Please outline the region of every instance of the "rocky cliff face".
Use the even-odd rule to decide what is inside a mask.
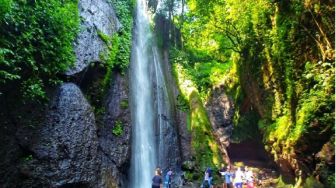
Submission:
[[[126,77],[115,72],[111,78],[110,86],[106,89],[107,95],[103,97],[102,89],[98,87],[105,77],[105,71],[100,68],[89,66],[91,62],[100,62],[99,55],[107,46],[99,37],[98,31],[110,36],[121,27],[111,4],[108,0],[80,0],[78,9],[82,20],[80,32],[75,43],[76,62],[74,66],[65,73],[73,82],[65,83],[56,88],[49,88],[50,96],[50,101],[48,105],[30,105],[23,106],[17,114],[21,114],[25,110],[27,115],[17,118],[9,111],[6,117],[2,117],[4,113],[0,115],[1,121],[6,124],[0,127],[1,142],[9,144],[1,149],[1,173],[0,187],[109,187],[125,187],[126,176],[130,154],[130,136],[131,132],[130,123],[130,114],[128,106],[128,86]],[[113,131],[119,122],[122,127],[118,134]],[[97,108],[102,109],[97,117]],[[87,88],[95,88],[94,92]]]
[[[155,109],[158,113],[155,119],[157,127],[156,135],[158,135],[157,139],[159,155],[159,166],[165,170],[168,170],[168,168],[172,168],[175,172],[179,169],[175,169],[181,165],[181,150],[180,152],[178,129],[179,125],[177,125],[175,110],[175,99],[173,91],[175,85],[171,74],[169,74],[171,71],[171,67],[168,60],[168,55],[167,51],[163,51],[162,63],[155,65],[160,67],[158,72],[155,74],[161,74],[154,84],[156,88],[154,95],[155,100],[154,101]]]
[[[66,73],[68,75],[72,75],[77,73],[81,71],[87,67],[90,62],[99,62],[100,60],[99,54],[106,48],[105,44],[99,37],[97,32],[101,32],[107,35],[111,35],[119,29],[121,25],[117,18],[114,10],[111,4],[106,0],[79,0],[79,11],[81,19],[80,32],[74,44],[76,56],[76,61],[73,67],[69,69]]]
[[[124,188],[127,181],[127,176],[126,176],[129,166],[129,162],[131,151],[131,119],[128,101],[128,86],[127,77],[123,76],[118,73],[114,73],[111,79],[111,85],[107,95],[105,107],[106,111],[104,116],[103,125],[98,128],[99,145],[99,149],[101,153],[101,171],[102,177],[101,183],[103,187],[114,187],[118,185]],[[117,133],[118,126],[122,129]]]
[[[229,96],[225,94],[224,89],[225,88],[218,87],[213,90],[209,100],[206,105],[207,114],[208,114],[212,127],[213,132],[215,136],[216,140],[219,145],[219,148],[226,158],[226,162],[230,162],[229,161],[228,155],[226,149],[229,146],[230,138],[233,128],[233,124],[234,108],[233,101]]]
[[[267,150],[273,157],[285,181],[293,183],[296,179],[300,178],[304,179],[312,175],[327,186],[334,181],[329,177],[333,177],[334,167],[334,160],[329,160],[334,157],[334,147],[330,147],[334,141],[332,125],[334,120],[330,121],[330,113],[334,115],[333,107],[330,109],[323,106],[325,101],[319,102],[319,105],[314,105],[314,112],[309,111],[303,112],[307,116],[315,117],[309,120],[305,120],[304,124],[300,124],[299,120],[300,116],[300,111],[303,107],[297,104],[304,100],[305,95],[301,93],[296,96],[296,102],[292,102],[291,121],[283,122],[284,126],[280,128],[276,127],[274,130],[262,128],[261,132],[264,136],[263,140]],[[270,118],[273,115],[276,120],[273,125],[269,122],[268,127],[274,126],[281,119],[281,115],[275,113],[274,110],[277,106],[280,109],[286,109],[286,104],[280,102],[276,103],[273,101],[279,100],[283,91],[279,85],[284,83],[276,79],[275,75],[270,73],[268,69],[263,69],[262,71],[268,81],[262,87],[258,82],[259,77],[252,76],[251,68],[244,64],[242,68],[245,73],[241,75],[242,87],[246,94],[246,98],[249,99],[249,103],[262,119]],[[289,138],[295,134],[292,133],[288,134],[289,139],[280,141],[279,134],[288,130],[300,130],[300,125],[305,127],[304,132],[297,133],[297,140],[293,143]],[[321,111],[324,111],[322,116]],[[326,152],[327,149],[331,152]],[[273,86],[270,88],[267,86]]]
[[[128,106],[128,87],[126,78],[116,72],[111,79],[111,86],[106,97],[105,111],[103,119],[103,123],[96,124],[95,116],[92,108],[77,85],[73,83],[67,83],[62,85],[56,90],[55,95],[46,110],[47,114],[44,122],[38,127],[34,129],[29,127],[20,129],[17,133],[17,138],[19,146],[29,155],[18,166],[20,176],[25,177],[15,186],[24,187],[70,187],[124,187],[127,180],[127,176],[128,164],[130,156],[130,137],[131,131],[130,118],[130,114]],[[113,131],[117,125],[117,121],[122,123],[122,130],[120,134],[116,135]]]
[[[98,147],[98,141],[97,132],[94,115],[91,107],[84,97],[80,90],[75,84],[68,83],[60,86],[57,91],[49,107],[45,122],[34,132],[33,137],[30,137],[30,143],[21,143],[21,145],[27,148],[31,153],[32,158],[23,163],[21,167],[21,172],[26,176],[28,181],[22,181],[21,187],[37,186],[52,187],[80,185],[84,187],[92,187],[97,184],[97,176],[95,176],[99,169],[99,159],[97,155]]]

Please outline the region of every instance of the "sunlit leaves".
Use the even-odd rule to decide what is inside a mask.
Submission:
[[[75,60],[75,56],[73,50],[73,43],[79,29],[78,0],[67,0],[63,1],[53,0],[31,1],[18,1],[0,0],[0,63],[1,67],[0,72],[0,83],[3,88],[6,88],[7,84],[20,91],[20,95],[28,99],[41,99],[45,93],[45,86],[58,82],[57,74],[64,72]]]

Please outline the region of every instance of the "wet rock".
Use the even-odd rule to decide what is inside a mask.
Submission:
[[[181,165],[181,157],[179,135],[179,130],[180,125],[178,125],[176,120],[175,101],[174,93],[170,91],[176,88],[175,82],[171,74],[166,74],[171,72],[171,67],[168,61],[168,51],[164,51],[162,56],[158,55],[155,57],[161,59],[158,61],[153,61],[151,69],[150,77],[152,77],[153,105],[153,120],[154,118],[155,143],[157,143],[156,147],[158,164],[165,174],[170,167],[174,172],[178,171]]]
[[[29,149],[32,153],[30,158],[21,165],[21,171],[30,179],[37,179],[34,181],[49,187],[56,187],[70,185],[95,185],[97,181],[97,173],[99,166],[99,161],[97,157],[98,144],[98,140],[96,132],[95,119],[91,107],[86,100],[80,90],[75,84],[67,83],[60,86],[56,93],[55,97],[53,98],[47,114],[45,123],[39,128],[35,134],[36,137]]]
[[[74,48],[76,56],[76,60],[74,66],[67,71],[66,70],[66,75],[72,75],[77,73],[81,71],[88,66],[91,62],[95,62],[100,61],[99,55],[106,47],[105,43],[102,41],[98,35],[98,32],[101,32],[107,35],[111,35],[119,29],[121,25],[116,16],[115,12],[111,3],[106,0],[79,0],[79,11],[81,19],[80,31],[74,44]]]
[[[316,158],[320,160],[320,161],[324,161],[329,164],[331,164],[331,165],[335,163],[335,147],[333,143],[332,145],[332,141],[325,143],[322,148],[321,151],[320,151],[316,154]]]
[[[335,169],[335,144],[335,139],[333,136],[328,142],[324,144],[322,148],[315,156],[315,160],[319,162],[316,165],[314,170],[313,175],[327,187],[334,187],[334,183],[335,183],[332,178],[332,177],[336,176],[334,175]]]
[[[15,127],[12,125],[9,126],[5,124],[0,125],[0,148],[1,146],[0,155],[0,176],[3,178],[0,178],[0,187],[6,188],[9,187],[15,187],[15,184],[20,173],[16,167],[16,163],[20,160],[20,155],[21,157],[22,153],[19,146],[16,141],[15,136]],[[5,118],[9,118],[7,117],[1,117],[1,119]],[[2,120],[1,123],[3,123],[4,122]]]
[[[209,100],[206,105],[206,109],[212,126],[213,131],[217,141],[218,142],[220,147],[219,147],[222,153],[227,156],[226,147],[228,147],[233,127],[233,123],[234,107],[232,99],[227,95],[222,87],[220,87],[213,90]],[[228,163],[228,157],[226,160],[227,160]]]
[[[128,86],[126,78],[118,73],[114,73],[111,79],[112,81],[111,86],[109,90],[106,103],[106,107],[105,126],[99,130],[100,142],[100,146],[104,152],[109,154],[118,167],[122,166],[129,159],[130,155],[130,138],[131,132],[130,111],[128,105]],[[113,131],[116,127],[119,122],[122,130],[120,134],[113,133]],[[116,147],[111,147],[112,144]]]
[[[188,130],[187,125],[187,113],[179,110],[176,113],[176,121],[178,125],[178,129],[180,145],[181,155],[181,160],[183,161],[190,160],[192,155],[191,136],[191,131]]]
[[[127,173],[130,158],[131,144],[131,125],[130,110],[128,104],[128,88],[127,77],[121,75],[120,73],[114,72],[111,79],[111,85],[106,98],[106,102],[105,107],[106,109],[103,126],[99,127],[98,133],[99,137],[99,147],[102,153],[102,176],[109,176],[105,179],[112,179],[116,180],[116,182],[112,182],[109,180],[109,183],[103,179],[103,184],[117,184],[122,185],[121,178],[125,174]],[[117,129],[117,126],[121,126],[121,130],[119,133],[113,131]]]
[[[226,94],[223,89],[219,88],[215,88],[212,93],[210,99],[206,105],[206,106],[210,121],[214,130],[219,131],[221,135],[219,136],[223,137],[223,140],[228,140],[231,134],[231,132],[233,128],[233,121],[232,123],[234,112],[234,108],[232,99],[227,95]]]

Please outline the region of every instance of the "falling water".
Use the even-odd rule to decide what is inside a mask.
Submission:
[[[130,81],[131,89],[133,135],[132,140],[132,155],[130,173],[129,172],[130,180],[129,188],[146,188],[151,187],[151,180],[156,167],[160,167],[165,171],[169,168],[174,168],[178,166],[179,158],[179,150],[176,131],[174,127],[171,104],[173,100],[169,96],[166,78],[165,74],[167,70],[163,68],[162,59],[159,54],[150,26],[146,0],[137,0],[137,10],[132,53]]]
[[[152,46],[153,37],[150,29],[149,18],[147,11],[147,4],[145,0],[138,0],[137,2],[136,21],[132,53],[131,68],[131,87],[132,107],[133,133],[132,154],[130,174],[130,188],[144,188],[151,187],[151,179],[157,163],[155,137],[154,116],[153,89],[153,85],[151,81],[151,62],[153,61]]]

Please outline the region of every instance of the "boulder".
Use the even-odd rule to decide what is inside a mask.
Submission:
[[[53,187],[70,186],[80,185],[83,187],[92,187],[96,185],[97,179],[96,175],[99,168],[99,161],[97,157],[98,144],[98,140],[96,132],[95,119],[92,109],[77,86],[71,83],[65,83],[58,88],[56,94],[52,100],[48,110],[45,122],[37,131],[29,149],[32,157],[21,165],[21,172],[31,180],[32,179],[37,183],[44,186]],[[23,185],[28,186],[27,181]]]

